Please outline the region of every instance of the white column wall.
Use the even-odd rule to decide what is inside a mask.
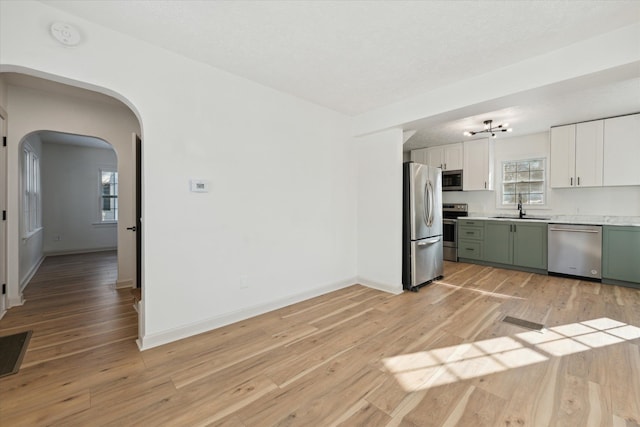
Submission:
[[[398,128],[385,131],[363,137],[357,138],[358,150],[358,276],[360,283],[394,293],[402,292],[402,147],[403,141],[402,130]]]

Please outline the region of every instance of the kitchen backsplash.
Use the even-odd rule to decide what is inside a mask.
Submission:
[[[567,189],[547,189],[547,204],[543,207],[533,207],[525,206],[525,210],[532,214],[567,215],[635,216],[640,216],[640,186],[630,186],[626,187],[611,187]],[[470,211],[477,212],[516,211],[515,208],[504,208],[498,205],[495,191],[473,191],[469,192],[443,192],[443,203],[467,203]]]

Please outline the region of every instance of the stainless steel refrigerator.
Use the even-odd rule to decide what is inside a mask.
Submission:
[[[442,174],[441,169],[414,162],[404,162],[403,186],[403,288],[409,290],[416,291],[422,286],[442,277],[443,273],[442,209]]]

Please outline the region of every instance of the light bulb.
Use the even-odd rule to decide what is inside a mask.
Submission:
[[[462,133],[464,134],[462,135],[467,136],[472,136],[472,134],[468,131],[466,131]]]
[[[507,131],[507,132],[511,132],[514,130],[512,128],[508,128]]]

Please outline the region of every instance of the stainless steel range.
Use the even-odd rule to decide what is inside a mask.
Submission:
[[[443,204],[443,259],[458,262],[457,245],[458,238],[457,233],[457,218],[468,216],[468,204],[455,203],[457,204]]]

